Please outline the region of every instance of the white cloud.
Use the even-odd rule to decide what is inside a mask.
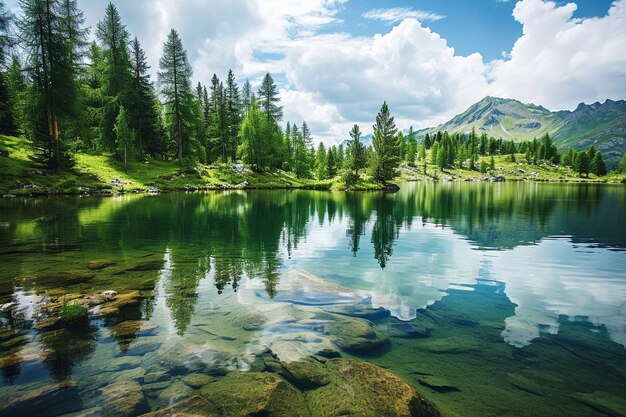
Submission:
[[[493,80],[490,91],[495,95],[517,98],[523,101],[540,104],[552,109],[574,108],[579,102],[603,101],[608,98],[621,99],[626,97],[626,47],[626,1],[616,1],[611,7],[607,16],[599,18],[578,19],[572,18],[577,5],[570,3],[560,6],[551,1],[533,0],[524,0],[517,3],[513,12],[513,17],[523,25],[523,34],[516,42],[510,53],[510,59],[493,61],[489,76]]]
[[[389,24],[397,23],[403,20],[413,18],[422,21],[436,21],[445,18],[445,16],[436,13],[403,7],[395,7],[391,8],[379,8],[370,10],[363,14],[362,17],[372,20],[378,20],[387,22]]]

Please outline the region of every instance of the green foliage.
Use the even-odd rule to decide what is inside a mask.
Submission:
[[[588,176],[590,169],[590,165],[589,154],[583,151],[578,153],[577,153],[575,158],[573,167],[576,172],[578,172],[579,176],[583,175]]]
[[[116,122],[114,126],[114,131],[116,135],[117,151],[117,155],[123,160],[125,172],[127,170],[127,165],[129,156],[132,158],[134,140],[135,140],[135,132],[129,128],[128,121],[128,115],[126,110],[122,105],[116,118]]]
[[[620,173],[626,173],[626,152],[625,152],[622,157],[618,165],[617,171]]]
[[[602,152],[596,151],[593,158],[590,163],[590,170],[594,175],[599,176],[605,176],[607,173],[607,169],[601,153]]]
[[[193,113],[198,110],[194,103],[191,91],[190,79],[192,75],[192,70],[187,58],[187,53],[176,30],[172,29],[164,45],[163,54],[159,62],[158,80],[161,93],[166,100],[165,107],[170,135],[174,140],[177,146],[177,159],[181,162],[184,157],[195,156],[198,150],[195,133],[195,129],[193,129],[194,121],[198,119],[198,115]]]
[[[63,299],[60,311],[59,313],[62,320],[69,323],[75,323],[83,320],[87,318],[88,314],[88,310],[83,306],[79,304],[75,303],[70,303]]]
[[[349,133],[352,140],[349,144],[346,154],[345,167],[347,173],[351,173],[350,178],[358,180],[359,176],[359,171],[365,168],[367,163],[366,156],[366,146],[360,141],[361,133],[359,126],[355,124]]]
[[[480,172],[484,174],[485,173],[487,173],[488,169],[488,165],[486,161],[485,160],[481,160],[480,165]]]
[[[396,137],[397,129],[393,117],[389,114],[389,109],[386,102],[384,102],[376,118],[376,123],[373,127],[374,129],[372,143],[374,151],[370,159],[370,170],[374,179],[383,183],[394,178],[400,160]]]
[[[266,73],[257,93],[260,106],[267,119],[277,123],[282,119],[283,113],[283,107],[278,105],[280,100],[278,96],[278,89],[273,79],[269,73]]]
[[[327,153],[324,144],[320,141],[316,155],[316,159],[315,163],[316,169],[316,176],[318,180],[323,180],[327,178]]]

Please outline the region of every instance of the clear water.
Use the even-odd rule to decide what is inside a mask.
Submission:
[[[444,415],[473,416],[585,416],[604,415],[597,407],[576,400],[577,394],[596,393],[620,410],[626,379],[626,186],[541,184],[407,183],[395,194],[298,191],[237,191],[196,194],[130,195],[108,198],[65,197],[0,200],[0,303],[18,302],[19,317],[0,315],[0,359],[11,357],[1,369],[0,398],[15,398],[52,382],[77,381],[81,408],[99,414],[102,404],[97,389],[122,378],[141,379],[145,373],[167,372],[175,381],[190,373],[207,373],[218,379],[224,373],[258,369],[258,358],[270,350],[283,361],[294,361],[323,349],[335,349],[343,356],[369,361],[398,374],[439,407]],[[109,289],[124,293],[139,289],[146,299],[104,319],[93,315],[87,328],[35,329],[46,301],[61,294],[88,294]],[[332,334],[320,333],[310,323],[315,312],[333,311],[352,305],[387,309],[391,316],[371,318],[376,330],[390,337],[389,345],[370,354],[353,355],[339,348]],[[178,383],[171,389],[143,382],[150,409],[157,409],[195,393],[193,388]],[[402,322],[432,328],[428,338],[409,338],[402,334]],[[94,274],[89,281],[69,285],[53,273],[71,271]],[[112,329],[125,320],[141,320],[146,326],[121,337]],[[87,270],[88,263],[99,259],[116,263],[100,270]],[[72,410],[57,401],[45,415],[59,415]],[[150,268],[132,268],[147,261],[157,266]]]

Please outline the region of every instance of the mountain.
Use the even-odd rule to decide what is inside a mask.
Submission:
[[[571,146],[577,150],[587,149],[592,146],[601,151],[609,166],[615,166],[626,150],[626,101],[607,100],[602,104],[598,102],[588,105],[582,103],[573,111],[561,111],[553,112],[543,107],[532,104],[525,104],[517,100],[492,97],[486,97],[446,123],[433,128],[418,131],[421,136],[426,134],[446,130],[451,133],[468,133],[473,127],[479,135],[484,131],[488,136],[519,141],[536,139],[548,132],[556,145],[561,150]]]

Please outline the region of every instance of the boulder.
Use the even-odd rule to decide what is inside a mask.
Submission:
[[[104,408],[109,415],[116,416],[134,416],[148,411],[148,406],[141,387],[136,381],[119,381],[105,387],[100,390],[104,404]]]
[[[308,405],[312,415],[334,417],[350,415],[368,417],[388,416],[407,417],[439,417],[440,414],[436,408],[422,397],[414,388],[392,373],[374,365],[360,361],[348,359],[332,359],[326,362],[325,367],[330,383],[322,387],[307,392],[306,397]]]
[[[97,260],[94,260],[89,262],[87,266],[88,269],[93,270],[101,270],[109,266],[115,265],[117,262],[113,260],[105,259],[101,259]]]
[[[99,314],[103,316],[109,316],[114,315],[119,313],[119,309],[128,306],[140,303],[143,297],[139,291],[135,291],[130,293],[124,294],[118,294],[110,301],[105,302],[99,309],[94,312]]]
[[[444,378],[436,376],[430,375],[422,375],[418,377],[418,382],[422,385],[427,387],[437,392],[442,393],[457,391],[460,390],[450,382]]]
[[[298,388],[305,390],[321,387],[327,385],[330,381],[324,363],[312,358],[308,358],[301,361],[286,363],[276,362],[277,366],[271,363],[271,361],[266,361],[266,365],[275,372],[278,373]]]
[[[31,417],[46,416],[50,415],[50,411],[53,409],[56,415],[77,411],[82,409],[82,404],[79,394],[78,385],[74,382],[66,381],[58,384],[51,384],[42,386],[29,390],[22,394],[14,398],[4,398],[0,405],[0,415],[7,416],[27,416]]]
[[[156,400],[157,403],[162,406],[166,406],[180,401],[191,396],[194,390],[179,380],[174,380],[168,387],[160,391]]]
[[[219,415],[236,417],[253,416],[282,417],[306,417],[311,416],[302,393],[293,388],[290,384],[278,375],[269,373],[243,372],[233,372],[201,389],[201,396],[210,404],[209,411],[219,412]]]
[[[183,383],[194,389],[200,388],[206,385],[215,380],[215,378],[205,374],[195,373],[184,376],[181,380]]]
[[[369,321],[335,314],[323,314],[316,317],[322,319],[328,319],[328,321],[324,326],[324,331],[337,346],[346,351],[352,353],[370,353],[379,349],[388,343],[387,337],[377,332]]]
[[[141,417],[170,417],[174,416],[181,417],[215,417],[220,416],[223,414],[213,413],[208,410],[210,405],[207,401],[199,396],[193,396],[162,409],[149,413],[141,415]]]

